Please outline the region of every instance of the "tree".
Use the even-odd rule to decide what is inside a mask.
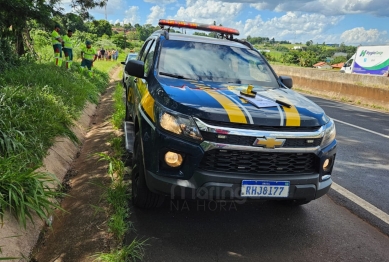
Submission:
[[[109,36],[113,35],[112,34],[112,26],[108,21],[104,20],[93,20],[92,22],[88,22],[86,23],[89,32],[95,34],[99,37],[100,37],[105,34]]]
[[[347,61],[347,57],[341,56],[337,56],[339,57],[335,57],[331,62],[331,64],[336,64],[340,63],[345,62]]]
[[[129,46],[128,45],[128,44],[126,40],[127,40],[125,34],[123,33],[119,34],[116,34],[111,37],[113,43],[119,47],[119,48],[124,49]]]
[[[20,56],[26,52],[25,47],[30,47],[32,46],[29,33],[30,30],[27,25],[27,22],[31,20],[35,20],[39,23],[49,26],[51,21],[50,17],[56,14],[54,7],[61,0],[51,0],[47,1],[41,0],[14,0],[10,1],[6,0],[0,0],[1,7],[0,14],[0,38],[4,40],[8,38],[7,42],[11,42],[14,46],[15,52]]]
[[[61,17],[61,23],[64,27],[64,29],[71,29],[74,33],[76,30],[81,31],[86,31],[87,29],[87,28],[82,18],[78,15],[72,13],[68,13]]]
[[[86,11],[97,6],[104,6],[107,0],[72,0],[72,6],[78,10],[81,16],[79,20],[76,15],[62,15],[63,9],[58,7],[62,0],[0,0],[0,52],[0,71],[5,68],[7,63],[12,64],[21,56],[28,52],[34,54],[34,50],[29,32],[33,29],[42,29],[48,32],[52,31],[55,23],[61,24],[64,31],[68,27],[76,26],[76,29],[83,30],[82,25],[84,19],[90,15]]]
[[[133,25],[132,27],[131,23],[127,23],[129,24],[124,24],[123,28],[124,26],[124,29],[129,30],[133,29]]]
[[[83,20],[94,18],[92,17],[91,17],[88,11],[88,10],[92,9],[96,7],[100,7],[101,8],[106,6],[108,0],[72,0],[71,5],[71,6],[75,11],[76,9],[76,13],[80,15],[82,19],[85,19]],[[41,1],[43,0],[39,0]],[[49,0],[51,1],[53,0]]]
[[[138,33],[139,40],[145,41],[148,37],[149,36],[160,27],[154,27],[150,24],[146,24],[138,27],[137,28],[135,24],[137,35]]]

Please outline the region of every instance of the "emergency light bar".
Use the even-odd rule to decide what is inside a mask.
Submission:
[[[189,22],[173,20],[160,19],[159,21],[159,25],[162,29],[165,26],[175,27],[182,28],[187,28],[200,30],[205,31],[216,32],[224,34],[237,35],[239,35],[239,31],[235,29],[226,27],[213,25],[201,24],[193,22]]]

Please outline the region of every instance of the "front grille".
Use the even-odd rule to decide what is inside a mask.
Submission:
[[[201,131],[202,138],[206,141],[220,143],[227,144],[247,146],[252,146],[255,141],[257,137],[244,136],[234,135],[222,135],[214,133],[209,132]],[[282,148],[306,148],[320,146],[322,138],[309,139],[305,138],[287,138]]]
[[[314,132],[319,130],[320,126],[305,127],[299,126],[300,127],[286,126],[265,126],[249,124],[234,123],[230,122],[226,122],[210,120],[201,119],[204,123],[222,128],[224,127],[226,128],[247,129],[251,130],[268,131],[275,131],[280,132],[278,131],[289,132]]]
[[[209,132],[201,131],[201,134],[204,140],[206,141],[220,143],[237,145],[252,146],[254,142],[256,139],[256,137],[245,136],[231,135],[221,135],[214,133]],[[219,138],[219,136],[225,137],[223,138]]]
[[[239,173],[271,174],[311,174],[315,172],[315,168],[316,158],[315,154],[307,153],[272,153],[230,150],[212,150],[206,152],[200,164],[200,168],[205,170],[212,171],[230,172]]]

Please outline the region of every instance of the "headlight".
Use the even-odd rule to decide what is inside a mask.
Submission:
[[[331,143],[332,143],[336,136],[336,130],[334,122],[331,118],[330,121],[325,125],[324,136],[321,145],[323,148],[327,146]]]
[[[161,128],[172,133],[186,137],[191,138],[195,140],[200,141],[203,139],[197,126],[192,118],[164,108],[156,103],[155,104],[155,110],[156,118]]]

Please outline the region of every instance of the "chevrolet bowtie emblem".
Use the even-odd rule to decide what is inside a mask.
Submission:
[[[279,139],[271,137],[266,137],[262,138],[257,138],[254,143],[253,146],[257,146],[262,147],[269,148],[273,149],[277,147],[282,147],[285,141],[285,139]]]

